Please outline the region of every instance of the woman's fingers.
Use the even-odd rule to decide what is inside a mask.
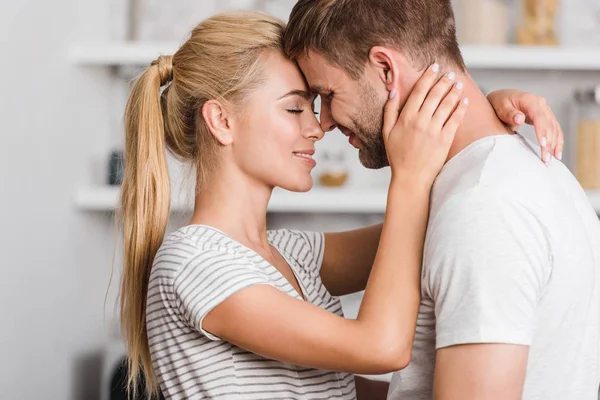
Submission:
[[[398,92],[398,88],[396,87],[390,91],[389,98],[384,108],[384,116],[383,127],[382,134],[383,132],[384,141],[388,141],[387,140],[390,134],[394,128],[397,122],[399,117],[400,107],[400,102]]]
[[[406,102],[403,111],[409,114],[415,114],[419,112],[432,87],[438,78],[439,66],[438,64],[434,64],[427,69],[427,70],[415,85]]]
[[[445,98],[455,83],[456,77],[455,72],[450,72],[442,77],[429,92],[422,106],[419,114],[423,118],[431,119],[434,114]]]
[[[452,142],[456,133],[466,114],[468,108],[469,102],[468,98],[463,98],[458,105],[448,120],[445,124],[442,130],[442,134],[447,141]]]
[[[445,124],[456,109],[461,99],[463,88],[462,82],[457,82],[450,91],[444,98],[437,108],[433,116],[432,121],[434,126],[441,128]]]
[[[463,120],[468,105],[466,101],[461,103],[463,84],[455,84],[456,76],[447,75],[435,83],[434,70],[426,71],[407,101],[399,116],[398,112],[401,108],[399,99],[392,93],[385,107],[384,114],[384,138],[387,155],[393,174],[399,174],[409,176],[414,175],[426,180],[435,178],[447,159],[448,153],[459,125]]]
[[[557,121],[556,124],[558,135],[556,147],[555,152],[555,156],[558,160],[562,160],[563,155],[564,143],[564,134],[560,125]]]

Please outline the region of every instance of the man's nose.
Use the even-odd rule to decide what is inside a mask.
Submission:
[[[331,109],[329,105],[322,103],[321,106],[320,119],[321,127],[324,132],[329,132],[337,128],[337,125],[331,114]]]

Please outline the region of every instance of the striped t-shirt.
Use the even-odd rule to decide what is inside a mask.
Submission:
[[[201,225],[191,225],[183,228],[167,236],[155,258],[149,282],[147,309],[147,328],[152,361],[163,395],[168,399],[347,399],[355,399],[354,378],[349,374],[314,369],[263,358],[216,337],[202,329],[203,318],[214,308],[233,294],[252,285],[263,284],[271,285],[291,296],[302,300],[294,288],[277,269],[255,252],[213,228]],[[343,316],[340,300],[330,295],[320,278],[324,239],[320,233],[280,230],[268,232],[269,241],[286,259],[294,273],[306,300],[337,315]]]

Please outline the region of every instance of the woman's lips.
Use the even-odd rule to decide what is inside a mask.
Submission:
[[[317,163],[316,164],[316,160],[313,159],[312,154],[302,153],[294,153],[294,156],[298,158],[309,165],[313,167],[315,167]]]

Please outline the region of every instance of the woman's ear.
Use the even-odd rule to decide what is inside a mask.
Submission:
[[[398,53],[395,51],[382,46],[373,46],[369,53],[369,64],[377,70],[377,74],[385,85],[388,91],[398,87],[400,78],[399,73],[399,66],[396,57]]]
[[[221,103],[215,100],[209,100],[202,106],[202,116],[204,119],[210,132],[222,145],[226,146],[233,143],[233,137],[226,107]]]

